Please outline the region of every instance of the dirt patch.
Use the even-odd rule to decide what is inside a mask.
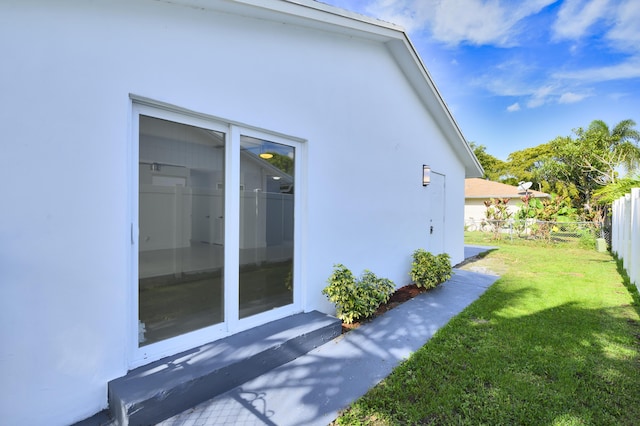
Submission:
[[[455,268],[483,274],[499,276],[506,271],[507,267],[497,258],[486,258],[486,252],[466,259],[454,267]]]
[[[363,324],[368,322],[390,310],[424,292],[428,291],[427,289],[418,287],[414,284],[410,284],[399,288],[392,294],[388,302],[380,305],[374,314],[368,318],[348,324],[342,323],[342,332],[343,334],[359,327]],[[485,254],[481,254],[466,259],[462,262],[453,266],[453,269],[463,269],[493,275],[500,275],[485,266],[492,264],[485,259]]]
[[[403,303],[417,296],[418,295],[427,291],[425,288],[418,288],[415,284],[411,284],[399,288],[394,291],[387,303],[381,304],[376,311],[371,317],[359,321],[355,321],[350,324],[345,324],[343,321],[342,328],[342,332],[345,333],[357,328],[361,325],[368,322]]]

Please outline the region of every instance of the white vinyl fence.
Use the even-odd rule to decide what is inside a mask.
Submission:
[[[640,188],[632,188],[631,193],[620,198],[613,203],[612,214],[612,239],[611,244],[612,252],[616,254],[619,259],[622,259],[624,269],[626,270],[631,282],[640,290]]]

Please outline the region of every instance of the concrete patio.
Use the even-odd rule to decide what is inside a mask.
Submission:
[[[262,425],[313,425],[324,426],[330,423],[337,417],[339,412],[392,372],[393,368],[426,343],[438,330],[475,300],[497,280],[498,276],[455,269],[452,278],[443,284],[401,305],[370,322],[319,347],[296,359],[233,389],[228,392],[185,411],[160,423],[161,426]],[[467,246],[465,250],[465,258],[473,257],[492,248]]]

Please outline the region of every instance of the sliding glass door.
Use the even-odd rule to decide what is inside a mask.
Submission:
[[[240,176],[243,188],[240,199],[240,223],[239,313],[242,318],[293,303],[294,210],[294,181],[295,151],[293,147],[246,136],[241,136]]]
[[[223,279],[224,257],[224,163],[225,133],[141,115],[139,119],[139,232],[138,259],[139,345],[143,346],[224,321],[224,290]]]
[[[137,166],[137,195],[134,205],[137,223],[132,223],[132,242],[136,258],[137,284],[134,299],[137,337],[132,364],[141,365],[149,359],[158,359],[180,347],[186,349],[298,311],[300,304],[295,302],[295,237],[297,153],[300,144],[264,132],[144,105],[134,107]]]

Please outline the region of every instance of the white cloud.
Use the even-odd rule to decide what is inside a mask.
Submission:
[[[521,61],[516,59],[511,59],[498,63],[487,69],[481,74],[474,77],[471,81],[472,85],[482,88],[498,96],[522,96],[531,94],[535,89],[532,85],[536,80],[535,76],[540,75],[540,70],[528,62]]]
[[[552,104],[570,104],[579,102],[598,93],[597,83],[609,81],[640,78],[640,0],[564,0],[555,8],[550,8],[540,13],[546,7],[561,0],[530,0],[522,3],[505,0],[367,0],[367,14],[401,25],[413,36],[423,37],[428,34],[431,40],[454,46],[461,44],[502,47],[516,47],[522,42],[521,48],[489,50],[490,54],[496,53],[496,62],[482,61],[483,66],[474,69],[466,83],[489,92],[494,96],[506,96],[516,100],[505,109],[510,112]],[[535,52],[543,42],[568,41],[544,51]],[[448,59],[449,64],[463,73],[467,61],[458,63],[456,58]]]
[[[617,48],[627,52],[631,52],[636,54],[640,54],[640,26],[638,23],[640,20],[640,3],[636,0],[628,0],[614,10],[614,16],[615,24],[608,33],[606,38],[612,42]]]
[[[527,103],[527,107],[531,108],[535,108],[543,105],[549,101],[551,97],[554,93],[554,87],[550,85],[546,85],[539,88],[533,91],[531,95],[530,99]]]
[[[609,93],[607,96],[611,99],[615,101],[616,101],[625,97],[629,96],[629,93],[617,92],[612,92],[614,93]]]
[[[600,82],[625,79],[640,78],[640,56],[618,64],[600,67],[596,67],[566,72],[554,73],[553,77],[561,79],[579,80],[583,82]]]
[[[545,99],[543,98],[532,97],[526,104],[528,108],[537,108],[545,104]]]
[[[566,80],[583,83],[596,83],[617,80],[640,78],[640,23],[640,3],[636,0],[629,0],[614,2],[607,0],[566,0],[558,15],[558,19],[555,24],[556,37],[563,38],[579,39],[586,36],[589,27],[599,20],[604,21],[608,25],[603,34],[603,40],[607,42],[612,49],[628,54],[627,58],[617,63],[554,73],[550,76],[555,79]]]
[[[578,94],[570,92],[566,92],[561,95],[558,101],[558,103],[562,104],[575,103],[580,101],[589,96],[585,94]]]
[[[557,19],[553,27],[555,33],[555,37],[559,39],[577,39],[583,36],[593,24],[602,18],[607,16],[607,12],[611,9],[609,6],[609,0],[565,0],[558,13]]]
[[[517,44],[515,38],[518,32],[516,26],[523,19],[538,12],[545,7],[558,0],[533,0],[525,2],[516,2],[493,0],[444,1],[440,0],[377,0],[367,9],[370,13],[383,19],[404,26],[407,31],[411,32],[425,28],[429,29],[434,39],[450,45],[456,45],[462,42],[478,45],[487,45],[510,46]]]
[[[640,2],[633,0],[616,1],[608,0],[565,0],[558,13],[557,18],[553,26],[554,36],[557,39],[579,40],[589,35],[589,29],[597,23],[602,22],[607,26],[603,37],[611,43],[612,47],[625,52],[636,54],[640,52],[640,26],[638,22],[640,18]]]
[[[509,112],[513,112],[518,111],[521,109],[519,103],[517,102],[507,107],[507,111]]]

